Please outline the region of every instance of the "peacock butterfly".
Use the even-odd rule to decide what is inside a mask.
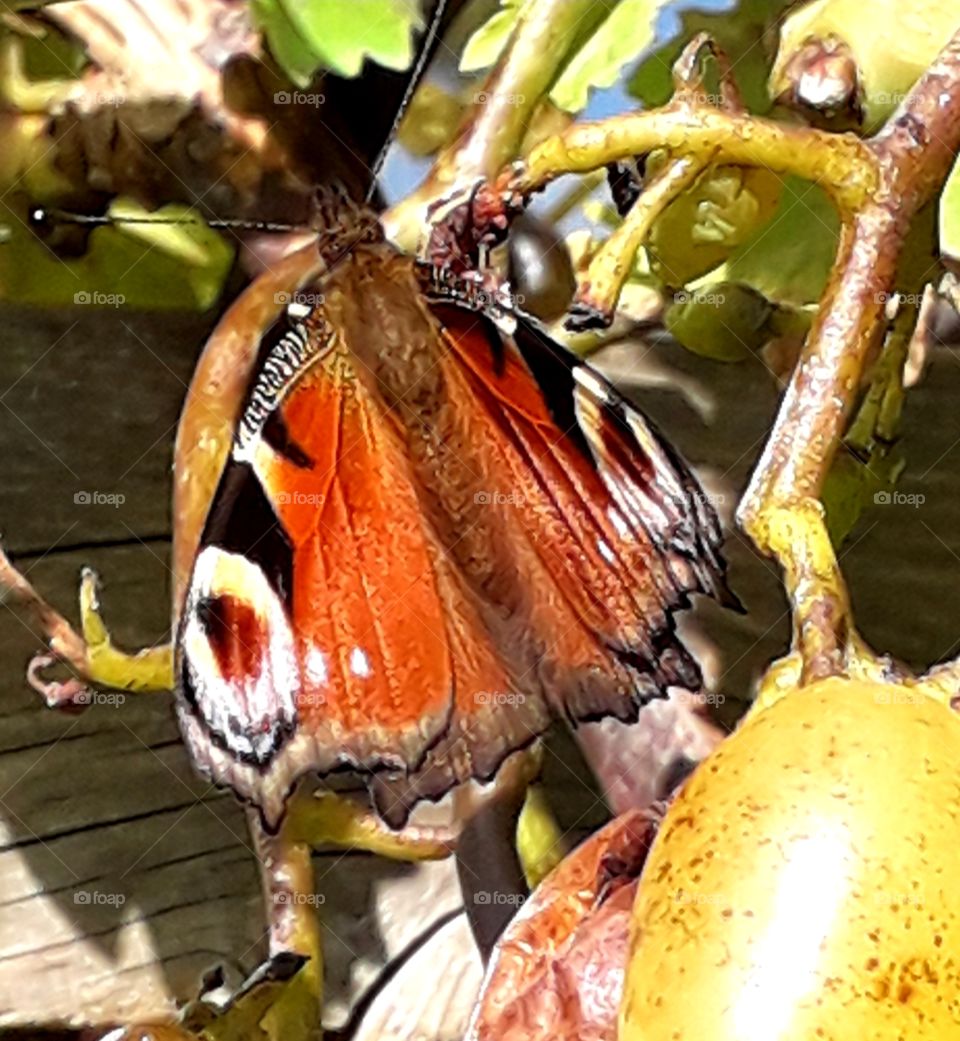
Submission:
[[[177,634],[178,716],[191,755],[202,771],[258,808],[268,829],[277,828],[288,794],[302,776],[349,769],[364,775],[383,819],[400,826],[417,800],[438,798],[461,781],[491,778],[506,757],[539,737],[555,716],[574,722],[612,716],[626,720],[672,685],[698,687],[700,672],[676,634],[673,615],[694,592],[725,596],[718,519],[684,462],[639,411],[500,292],[485,292],[464,256],[478,252],[493,221],[479,220],[476,194],[437,226],[427,264],[403,254],[386,241],[376,217],[343,199],[324,218],[317,265],[258,339],[257,358],[194,559]]]

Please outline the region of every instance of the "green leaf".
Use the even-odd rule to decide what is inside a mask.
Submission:
[[[780,203],[772,218],[734,252],[722,268],[723,277],[749,285],[774,302],[801,305],[817,302],[821,296],[836,255],[840,222],[835,208],[826,193],[816,185],[796,178],[786,178]]]
[[[0,298],[20,303],[51,307],[81,305],[167,310],[172,309],[205,310],[216,302],[232,265],[233,250],[226,240],[201,222],[177,225],[119,225],[96,228],[89,236],[87,252],[80,258],[65,260],[57,257],[25,227],[24,214],[12,212],[4,206],[0,210],[0,218],[9,230],[9,237],[0,247]],[[185,217],[190,211],[181,206],[169,206],[148,215],[160,221]],[[134,203],[118,200],[109,211],[115,216],[143,215],[144,211]]]
[[[109,215],[116,220],[115,229],[127,236],[142,241],[154,249],[191,267],[199,268],[208,266],[211,256],[220,252],[224,242],[220,235],[205,224],[195,210],[183,205],[172,204],[155,211],[148,211],[132,200],[119,198],[110,205]]]
[[[495,63],[503,49],[516,22],[523,0],[503,0],[503,8],[497,11],[479,28],[475,31],[467,42],[460,60],[459,70],[464,73],[476,72],[490,67]]]
[[[664,5],[663,0],[622,0],[568,64],[551,91],[550,98],[558,107],[571,112],[578,112],[586,106],[591,88],[611,87],[617,80],[624,65],[641,54],[654,38],[656,16]]]
[[[78,77],[89,62],[82,44],[77,40],[64,34],[51,25],[44,25],[37,36],[17,34],[23,50],[23,67],[25,75],[32,81],[60,80]]]
[[[255,23],[265,36],[271,53],[294,85],[306,88],[320,64],[310,46],[299,34],[286,15],[278,0],[252,0],[252,12]]]
[[[580,111],[587,105],[591,88],[610,87],[616,82],[625,64],[638,57],[651,43],[655,35],[655,23],[658,12],[670,0],[620,0],[593,33],[585,34],[582,44],[553,86],[549,96],[555,105],[570,112]],[[460,72],[475,72],[492,66],[500,56],[519,17],[524,0],[502,0],[502,7],[468,40],[460,64]]]
[[[403,70],[409,66],[413,57],[412,33],[421,23],[420,0],[254,0],[255,19],[266,35],[273,56],[296,84],[304,86],[321,66],[341,76],[358,76],[367,58],[390,69]]]

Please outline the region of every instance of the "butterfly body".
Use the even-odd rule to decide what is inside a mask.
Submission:
[[[469,777],[489,779],[506,756],[534,740],[556,715],[579,721],[613,714],[626,720],[671,684],[697,685],[698,671],[674,634],[671,612],[693,591],[720,591],[717,521],[685,467],[642,418],[592,370],[568,354],[527,317],[447,298],[423,267],[385,242],[368,224],[346,245],[339,235],[323,272],[302,285],[262,338],[231,448],[207,516],[181,618],[178,643],[179,715],[187,742],[200,768],[260,808],[268,827],[278,824],[290,789],[302,775],[350,768],[368,776],[380,813],[399,824],[420,797],[437,797]]]

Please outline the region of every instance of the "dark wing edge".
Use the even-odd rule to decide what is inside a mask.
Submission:
[[[571,411],[554,415],[561,427],[568,430],[573,420],[600,471],[604,483],[631,523],[643,528],[660,552],[669,556],[683,594],[704,593],[726,606],[736,607],[740,603],[727,586],[721,524],[710,498],[685,461],[655,425],[610,384],[596,369],[555,341],[539,321],[528,316],[518,316],[514,338],[521,355],[550,402],[564,399],[554,394],[559,387],[565,387],[567,399],[574,403]],[[652,474],[644,474],[643,460],[652,465]],[[681,561],[687,562],[690,574],[685,574]],[[675,606],[687,606],[686,599]]]

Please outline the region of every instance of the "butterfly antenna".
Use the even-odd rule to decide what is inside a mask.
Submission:
[[[282,232],[294,232],[314,230],[310,225],[243,219],[204,218],[122,217],[74,213],[54,207],[36,206],[30,211],[30,223],[37,227],[53,221],[87,225],[158,224],[204,224],[208,227],[231,230]],[[442,20],[449,0],[437,0],[410,76],[405,87],[402,99],[390,127],[387,137],[374,162],[371,172],[371,179],[364,200],[369,205],[376,190],[380,174],[399,127],[433,54],[438,41]]]
[[[428,27],[398,109],[395,115],[386,139],[377,156],[371,171],[371,179],[364,201],[369,205],[377,189],[378,181],[388,154],[414,94],[432,57],[438,40],[443,16],[448,0],[437,0]]]
[[[204,225],[212,228],[247,231],[290,232],[311,230],[309,225],[256,220],[243,218],[207,218],[190,216],[176,217],[137,216],[123,217],[75,213],[55,207],[35,206],[30,212],[30,224],[40,227],[53,221],[83,225],[112,226],[129,224],[146,225]]]

